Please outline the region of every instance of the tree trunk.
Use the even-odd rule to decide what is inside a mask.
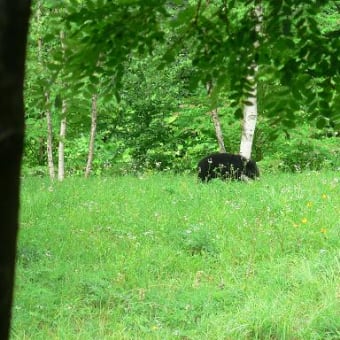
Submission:
[[[64,143],[66,135],[66,131],[67,121],[65,116],[63,115],[60,126],[59,144],[58,149],[58,179],[59,181],[63,181],[65,176],[64,165]],[[64,100],[63,103],[63,110],[62,108],[63,113],[66,112],[66,104]]]
[[[30,8],[30,1],[8,0],[0,0],[0,128],[0,214],[1,218],[0,229],[0,339],[8,339],[9,335],[15,266],[16,246],[18,226],[20,179],[20,171],[23,147],[24,133],[24,115],[23,92],[24,68],[28,23]]]
[[[219,152],[224,153],[226,152],[221,125],[219,118],[217,109],[215,109],[210,112],[210,114],[211,116],[214,124],[216,136],[218,142],[219,148]]]
[[[66,120],[67,104],[65,99],[63,99],[62,102],[62,108],[61,117],[62,117],[60,125],[59,143],[58,150],[58,179],[59,181],[63,181],[65,176],[65,171],[64,150],[64,145],[66,134],[67,118]],[[63,31],[60,31],[60,40],[63,57],[64,60],[65,58],[65,45],[64,43],[65,35]],[[65,86],[65,83],[61,85]]]
[[[52,180],[55,179],[55,171],[53,159],[53,140],[52,121],[51,112],[49,108],[50,103],[49,92],[46,90],[44,94],[45,96],[45,109],[46,109],[45,113],[47,124],[47,151],[48,165],[49,175]],[[40,65],[42,71],[46,71],[42,56],[43,42],[41,37],[39,34],[38,41],[38,61]],[[37,10],[36,14],[37,18],[37,22],[39,27],[39,33],[41,29],[40,25],[41,23],[42,1],[39,1],[37,5]]]
[[[212,117],[213,125],[214,123],[215,132],[219,147],[219,152],[226,152],[224,142],[222,129],[218,114],[218,112],[217,107],[210,112],[210,116]],[[212,90],[212,86],[211,82],[209,82],[206,87],[207,89],[208,96],[210,96]]]
[[[47,151],[48,165],[49,175],[52,180],[56,179],[55,178],[55,169],[53,159],[53,142],[52,119],[51,112],[48,107],[49,103],[49,94],[45,92],[46,104],[46,110],[47,130]]]
[[[92,167],[94,152],[95,139],[97,122],[97,96],[95,93],[92,97],[91,121],[91,130],[90,135],[89,148],[87,164],[85,172],[85,177],[87,178],[90,174]]]
[[[249,68],[251,72],[247,79],[248,82],[252,87],[251,91],[249,91],[249,95],[245,102],[243,113],[243,120],[241,141],[240,148],[240,154],[249,160],[251,158],[251,154],[254,135],[255,131],[258,112],[257,109],[257,88],[256,77],[258,70],[258,66],[256,63],[255,58]],[[261,30],[262,22],[262,16],[263,14],[261,5],[261,1],[257,0],[255,5],[254,14],[256,22],[255,31],[257,35],[257,40],[254,42],[255,56],[260,45],[259,40],[259,35]]]
[[[249,76],[248,79],[249,82],[254,82],[253,88],[249,94],[249,97],[247,98],[247,102],[244,107],[243,114],[243,120],[241,141],[240,148],[240,155],[248,159],[251,159],[251,154],[253,141],[255,130],[257,118],[257,85],[254,78]]]

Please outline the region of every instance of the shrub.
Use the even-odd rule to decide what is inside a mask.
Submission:
[[[281,171],[290,172],[297,172],[307,170],[314,170],[329,169],[336,170],[340,168],[340,151],[338,145],[339,139],[335,137],[330,138],[319,139],[307,139],[297,138],[283,142],[281,147],[278,151],[271,155],[266,156],[260,165],[262,170],[269,172]]]

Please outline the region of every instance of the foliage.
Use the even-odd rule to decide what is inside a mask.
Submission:
[[[46,129],[45,112],[49,109],[52,113],[53,122],[54,156],[59,139],[58,132],[61,116],[60,101],[67,100],[66,171],[70,173],[82,173],[86,163],[90,120],[91,96],[98,93],[98,129],[96,141],[94,172],[98,174],[108,172],[142,172],[150,169],[182,171],[194,169],[198,159],[217,148],[216,139],[208,112],[214,107],[218,107],[227,150],[237,153],[240,133],[239,113],[250,86],[245,81],[249,63],[254,57],[254,19],[252,13],[253,3],[249,1],[156,1],[55,0],[41,2],[35,1],[29,42],[27,76],[25,93],[27,125],[25,163],[25,171],[36,167],[39,171],[46,162]],[[335,2],[304,0],[297,5],[287,1],[269,1],[264,1],[264,25],[257,57],[259,68],[258,84],[260,117],[252,157],[257,160],[280,154],[281,161],[288,155],[272,140],[299,130],[302,123],[316,124],[320,130],[317,140],[327,133],[338,134],[339,90],[339,37],[335,34],[339,17]],[[208,99],[205,86],[208,81],[212,81],[214,88],[212,96]],[[65,51],[60,48],[60,30],[65,32]],[[39,38],[42,42],[41,58],[37,58]],[[41,18],[37,19],[37,7],[40,2]],[[49,102],[44,96],[49,93]]]
[[[256,59],[260,70],[259,79],[271,83],[277,84],[280,88],[267,106],[268,114],[285,124],[294,121],[294,112],[300,108],[304,108],[311,118],[318,118],[318,125],[322,127],[326,119],[333,118],[337,121],[339,108],[337,83],[339,83],[339,37],[329,38],[322,34],[315,16],[327,7],[328,1],[318,1],[304,0],[293,6],[290,1],[264,1],[264,25],[259,49],[254,49],[254,40],[255,20],[253,14],[253,1],[217,1],[212,3],[177,1],[175,7],[165,1],[118,1],[110,2],[92,0],[90,6],[80,6],[76,3],[65,2],[68,14],[67,19],[68,27],[72,33],[74,49],[70,59],[70,70],[87,74],[95,72],[106,73],[109,69],[114,81],[111,91],[115,91],[118,97],[122,84],[121,80],[125,70],[124,63],[132,51],[143,53],[147,50],[152,54],[156,43],[166,43],[162,61],[166,65],[175,60],[182,51],[190,51],[194,77],[191,83],[197,85],[200,81],[205,86],[208,80],[213,82],[216,96],[212,96],[215,100],[219,92],[227,90],[235,108],[241,109],[239,104],[243,97],[247,97],[249,89],[246,78],[249,72],[249,65]],[[97,63],[99,56],[101,60],[99,70]]]
[[[315,135],[318,131],[314,128],[310,128],[306,123],[297,130],[293,130],[290,134],[281,137],[271,142],[269,147],[262,145],[262,141],[259,147],[263,153],[263,159],[260,163],[261,169],[265,172],[277,172],[281,171],[288,172],[298,172],[306,170],[318,170],[323,169],[340,170],[340,161],[339,138]],[[263,130],[263,123],[262,128],[258,132],[262,133],[260,138],[265,142],[266,138],[265,130]]]
[[[85,339],[171,339],[179,337],[194,339],[236,339],[255,338],[334,339],[338,337],[340,328],[339,320],[340,230],[338,208],[340,204],[339,173],[323,171],[295,174],[263,175],[261,180],[246,184],[214,182],[208,185],[198,184],[193,176],[173,176],[162,174],[137,178],[129,176],[113,178],[66,178],[65,183],[52,183],[47,179],[24,177],[22,183],[21,229],[17,262],[16,296],[13,310],[12,339],[30,338],[43,339],[50,337],[66,339],[80,338]]]
[[[285,153],[281,160],[280,170],[293,172],[307,170],[319,170],[323,168],[334,169],[340,170],[340,159],[339,142],[337,139],[327,140],[310,140],[306,141],[300,140],[289,141],[284,144],[287,148]]]

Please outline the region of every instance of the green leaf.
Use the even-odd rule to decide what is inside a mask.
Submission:
[[[235,118],[239,118],[237,119],[243,118],[243,112],[242,108],[238,108],[235,112],[234,114]]]
[[[316,127],[319,129],[323,129],[326,125],[327,124],[327,120],[323,117],[321,117],[317,120],[316,125]]]
[[[171,124],[177,120],[179,116],[179,113],[177,113],[173,115],[164,119],[164,120],[167,124]]]

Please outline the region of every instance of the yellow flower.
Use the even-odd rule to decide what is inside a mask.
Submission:
[[[306,224],[308,220],[306,219],[308,218],[303,217],[305,218],[302,218],[301,222],[304,224]]]
[[[322,194],[322,198],[325,199],[329,198],[328,197],[327,194]]]
[[[327,229],[325,228],[321,228],[320,231],[321,233],[326,234],[327,233]]]
[[[313,203],[311,202],[307,202],[307,206],[308,208],[312,207]]]

